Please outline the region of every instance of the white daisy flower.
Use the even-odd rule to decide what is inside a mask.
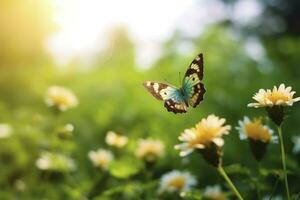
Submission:
[[[72,91],[66,88],[58,86],[53,86],[49,87],[46,93],[45,100],[46,104],[51,107],[53,107],[53,106],[57,108],[61,111],[65,111],[70,108],[76,107],[78,105],[78,101],[76,96],[74,95]]]
[[[213,200],[225,200],[227,199],[225,194],[224,193],[223,191],[222,193],[221,187],[219,185],[216,185],[212,186],[208,186],[205,188],[203,196],[208,199]]]
[[[300,97],[294,98],[293,97],[296,92],[292,91],[292,87],[285,87],[284,83],[279,85],[278,89],[275,85],[273,89],[274,90],[266,89],[268,90],[260,89],[261,90],[253,96],[253,99],[257,101],[256,103],[252,103],[248,104],[248,107],[256,107],[254,108],[263,107],[284,106],[292,106],[294,102],[300,101]]]
[[[138,146],[136,150],[136,157],[140,158],[138,159],[143,159],[149,162],[153,162],[164,155],[164,145],[160,140],[148,139],[143,139],[139,140]]]
[[[239,131],[239,133],[240,139],[243,140],[249,138],[256,141],[261,141],[267,143],[272,142],[277,143],[278,141],[278,137],[274,135],[274,131],[266,125],[263,125],[261,119],[255,119],[251,120],[246,116],[245,115],[244,119],[239,121],[239,126],[235,128]]]
[[[61,172],[66,171],[73,171],[77,168],[76,167],[74,160],[64,155],[56,153],[46,152],[42,152],[40,157],[37,159],[36,164],[36,165],[38,169],[48,171],[46,170],[59,171]]]
[[[159,192],[183,192],[188,191],[194,186],[197,184],[196,178],[193,176],[188,172],[183,172],[176,170],[167,173],[161,177],[160,184]]]
[[[107,170],[108,167],[111,162],[114,158],[113,154],[109,151],[104,149],[99,149],[96,151],[90,151],[88,154],[89,159],[90,159],[95,167],[98,167],[102,169],[103,170]]]
[[[212,115],[207,116],[209,117],[202,119],[198,124],[197,123],[195,128],[187,129],[179,136],[179,140],[183,142],[183,143],[176,145],[175,144],[175,149],[181,150],[180,155],[181,156],[185,156],[189,154],[195,150],[196,149],[204,149],[208,144],[213,143],[220,147],[224,145],[224,141],[222,137],[224,135],[230,134],[229,133],[230,128],[231,130],[231,126],[227,125],[224,125],[226,120],[223,118],[219,118],[218,116]]]
[[[105,139],[107,144],[111,146],[115,146],[119,148],[121,148],[125,146],[128,142],[128,138],[125,136],[120,135],[112,131],[109,131],[107,134]]]

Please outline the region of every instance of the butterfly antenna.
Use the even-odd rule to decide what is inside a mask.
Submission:
[[[179,72],[179,86],[181,83],[181,72]]]

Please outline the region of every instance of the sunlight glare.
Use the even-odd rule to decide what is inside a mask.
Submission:
[[[56,9],[54,21],[59,26],[59,30],[49,39],[48,46],[50,51],[58,62],[64,64],[68,63],[73,57],[87,57],[98,52],[106,46],[107,39],[107,35],[114,26],[121,25],[127,27],[130,37],[134,39],[138,49],[137,52],[143,51],[137,54],[147,63],[148,56],[157,57],[159,50],[156,44],[161,42],[169,37],[176,26],[177,19],[192,5],[193,1],[189,0],[182,1],[180,0],[166,0],[162,1],[158,0],[145,1],[137,0],[57,0],[53,2]],[[143,49],[149,49],[144,52]]]

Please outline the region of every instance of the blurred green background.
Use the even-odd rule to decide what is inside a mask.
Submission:
[[[255,172],[256,164],[250,152],[246,141],[240,141],[237,132],[234,128],[243,116],[266,116],[264,110],[247,108],[246,105],[253,101],[251,96],[261,88],[270,88],[281,83],[292,86],[295,91],[300,91],[300,56],[300,29],[299,18],[300,1],[294,0],[272,0],[254,1],[260,5],[261,12],[249,20],[239,21],[239,12],[234,12],[237,5],[245,1],[233,0],[213,1],[212,5],[221,5],[227,10],[227,15],[203,26],[200,19],[191,25],[203,27],[202,31],[192,35],[185,34],[181,29],[174,29],[169,37],[161,43],[161,51],[158,58],[149,67],[144,67],[136,62],[138,50],[134,39],[125,24],[110,29],[102,50],[97,54],[93,54],[93,62],[86,62],[79,57],[74,57],[65,65],[58,64],[46,47],[45,41],[60,28],[54,21],[56,7],[49,1],[17,0],[1,0],[0,7],[0,123],[11,124],[13,134],[9,137],[0,139],[0,199],[87,199],[87,195],[103,173],[92,165],[87,155],[89,151],[102,147],[108,148],[104,138],[107,131],[113,130],[129,137],[130,143],[119,155],[131,155],[135,148],[137,139],[150,137],[162,140],[166,146],[166,155],[153,167],[153,180],[158,180],[164,173],[174,169],[188,170],[198,178],[198,190],[208,185],[220,184],[225,187],[222,179],[212,167],[205,163],[199,155],[193,155],[182,160],[172,146],[178,143],[178,135],[186,128],[192,127],[204,117],[212,113],[225,118],[233,128],[225,140],[224,166],[229,166],[233,180],[245,195],[245,199],[256,199],[254,186],[249,179],[248,170]],[[180,82],[178,73],[184,74],[189,63],[201,51],[204,55],[204,81],[207,91],[203,102],[196,109],[189,109],[186,114],[176,115],[167,112],[162,103],[150,96],[142,86],[144,80],[164,80],[175,85]],[[288,111],[288,118],[283,126],[288,162],[290,187],[293,194],[300,192],[299,180],[300,172],[300,156],[293,153],[292,136],[300,134],[300,104],[296,104]],[[124,186],[124,191],[116,197],[102,197],[108,199],[145,199],[144,193],[156,191],[155,187],[142,189],[143,179],[138,173],[129,177],[111,177],[101,183],[97,194],[101,200],[101,193],[115,187]],[[78,106],[60,114],[55,113],[43,102],[46,91],[51,85],[58,85],[71,89],[80,101]],[[62,170],[54,173],[45,173],[36,167],[35,163],[43,149],[72,157],[77,167],[71,172]],[[273,172],[281,168],[278,145],[269,145],[267,153],[261,164],[266,171],[262,185],[263,194],[269,194],[276,179]],[[75,125],[72,137],[61,139],[57,134],[57,129],[67,123]],[[193,9],[198,10],[209,1],[193,1]],[[283,183],[280,181],[275,193],[284,195]],[[208,18],[213,17],[214,13],[207,13]],[[128,3],[128,7],[136,5]],[[243,9],[250,9],[247,5]]]

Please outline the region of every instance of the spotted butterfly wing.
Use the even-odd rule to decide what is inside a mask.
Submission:
[[[191,63],[188,69],[185,74],[182,85],[183,90],[188,101],[188,104],[195,108],[199,103],[203,100],[204,94],[206,91],[204,85],[201,81],[203,78],[203,54],[199,54]]]
[[[147,81],[143,84],[148,91],[157,99],[165,101],[164,105],[169,112],[178,113],[184,113],[187,111],[187,107],[190,105],[195,108],[203,99],[204,94],[206,91],[204,85],[201,81],[203,78],[203,55],[199,54],[192,62],[186,72],[183,80],[181,88],[177,88],[173,86],[163,83],[152,81]]]
[[[177,88],[173,86],[163,83],[152,81],[145,81],[143,85],[155,98],[159,100],[163,100],[165,102],[164,105],[167,109],[169,112],[178,113],[185,113],[187,110],[187,106],[182,95],[181,94],[180,89]]]

